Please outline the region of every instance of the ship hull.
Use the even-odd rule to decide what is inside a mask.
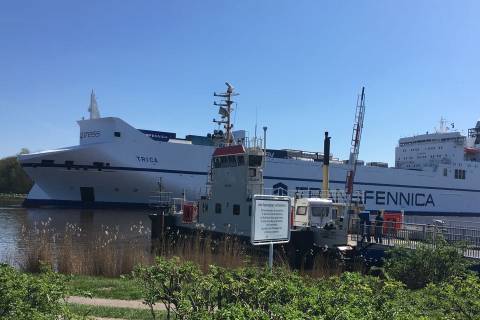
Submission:
[[[208,146],[154,141],[142,134],[129,136],[128,132],[134,129],[119,119],[114,118],[110,122],[115,124],[113,130],[121,130],[125,139],[84,143],[79,146],[21,156],[19,160],[27,173],[35,181],[35,185],[25,201],[25,206],[42,206],[46,205],[63,206],[102,207],[145,207],[149,205],[150,195],[159,189],[159,183],[167,191],[173,192],[174,196],[195,200],[206,193],[210,160],[214,147]],[[397,211],[404,210],[405,214],[422,215],[435,215],[480,216],[480,184],[475,185],[440,175],[441,168],[436,171],[424,171],[362,166],[358,166],[354,190],[363,192],[363,201],[367,210],[386,210]],[[317,193],[322,185],[322,166],[320,162],[291,159],[267,158],[264,174],[266,189],[275,192],[296,192],[304,195]],[[340,163],[333,163],[330,167],[330,187],[332,194],[341,193],[345,186],[345,178],[348,167]],[[110,123],[95,119],[99,131],[108,133]],[[480,181],[476,178],[469,181]]]

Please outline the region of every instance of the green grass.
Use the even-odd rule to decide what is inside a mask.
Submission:
[[[153,319],[151,314],[149,310],[142,310],[125,308],[121,308],[98,306],[94,306],[75,304],[69,304],[68,306],[70,310],[74,313],[79,316],[86,317],[93,317],[116,318],[122,319],[141,320],[147,320]],[[156,311],[156,319],[164,319],[164,313],[160,311]]]
[[[113,299],[132,300],[142,300],[142,293],[140,289],[133,280],[125,278],[109,278],[101,277],[83,276],[73,275],[68,283],[70,291],[73,295],[84,295],[85,292],[89,292],[93,297]]]

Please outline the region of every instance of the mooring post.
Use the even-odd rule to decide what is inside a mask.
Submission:
[[[272,269],[273,267],[273,243],[270,243],[269,246],[269,268]]]

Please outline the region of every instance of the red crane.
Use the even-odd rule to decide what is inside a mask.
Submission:
[[[363,86],[361,93],[357,99],[355,118],[352,135],[351,147],[349,161],[348,163],[350,167],[349,171],[347,173],[345,191],[348,197],[348,203],[352,204],[353,187],[357,164],[359,152],[362,133],[365,110],[365,89]]]

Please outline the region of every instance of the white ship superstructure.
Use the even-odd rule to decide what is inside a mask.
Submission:
[[[212,153],[224,133],[217,130],[212,135],[202,136],[190,135],[180,139],[174,133],[136,129],[121,119],[113,117],[100,117],[96,103],[91,119],[78,121],[80,129],[80,144],[76,146],[18,156],[22,166],[35,183],[24,205],[109,206],[147,206],[152,192],[158,189],[159,182],[176,196],[196,199],[205,193]],[[478,167],[480,159],[480,120],[474,129],[469,130],[468,136],[446,130],[444,125],[434,132],[400,139],[395,152],[396,167],[390,169],[385,163],[359,163],[355,177],[354,190],[362,192],[366,210],[404,210],[405,214],[452,215],[480,215],[480,171]],[[291,150],[268,150],[264,171],[265,187],[280,195],[293,192],[308,194],[318,192],[322,186],[322,153]],[[345,162],[332,160],[330,164],[330,192],[344,191],[346,175],[349,167]],[[232,139],[245,140],[245,131],[232,132]],[[227,159],[221,165],[237,165]]]

